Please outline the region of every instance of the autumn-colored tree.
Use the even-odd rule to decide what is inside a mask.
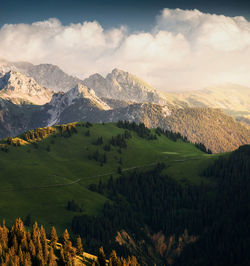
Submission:
[[[39,249],[36,255],[35,261],[37,262],[34,264],[41,266],[45,265],[43,255],[42,249]]]
[[[47,241],[46,239],[47,239],[45,230],[43,226],[41,226],[40,229],[41,240],[41,244],[44,246]]]
[[[132,256],[131,259],[131,266],[138,266],[139,264],[135,256]]]
[[[4,250],[7,249],[8,245],[8,231],[9,231],[5,225],[5,220],[3,221],[3,225],[4,226],[0,227],[0,242],[2,246],[2,247]]]
[[[99,248],[98,257],[98,261],[100,266],[105,266],[106,262],[106,258],[103,247],[101,247]]]
[[[48,245],[47,241],[46,241],[43,246],[44,261],[48,261],[49,253]]]
[[[12,241],[12,246],[14,249],[15,253],[17,253],[18,249],[18,244],[16,235],[14,235]]]
[[[36,253],[36,249],[34,244],[32,240],[30,240],[29,245],[29,251],[31,255],[31,256],[35,257]]]
[[[57,265],[56,260],[56,259],[53,248],[50,248],[49,256],[48,257],[48,261],[47,265],[49,266],[53,266]]]
[[[25,253],[24,256],[24,266],[31,266],[32,264],[31,260],[30,253]]]
[[[54,226],[52,226],[50,233],[50,240],[51,242],[50,243],[53,248],[54,248],[58,240],[58,238],[56,230]]]
[[[3,249],[1,243],[0,246],[0,258],[3,254]]]
[[[116,250],[112,250],[111,255],[110,253],[109,266],[118,266],[119,264],[119,260],[115,251]]]
[[[59,257],[59,264],[61,265],[65,265],[65,262],[64,251],[63,247],[61,247]]]
[[[83,251],[83,247],[81,238],[79,235],[77,236],[76,245],[77,253],[78,255],[82,255]]]
[[[62,238],[63,242],[63,246],[66,246],[68,242],[69,240],[70,242],[70,237],[67,229],[66,228],[63,234],[63,240]]]
[[[40,236],[40,232],[37,222],[35,222],[32,229],[32,233],[31,236],[32,234],[32,239],[34,243],[35,245],[36,243],[38,238],[39,240]]]
[[[19,260],[20,258],[20,263],[23,264],[24,263],[24,259],[23,252],[21,246],[19,246],[18,254]]]

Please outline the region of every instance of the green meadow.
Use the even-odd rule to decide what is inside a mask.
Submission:
[[[118,166],[124,172],[137,168],[141,170],[150,168],[158,162],[164,162],[166,166],[165,173],[182,183],[190,182],[194,184],[207,183],[211,181],[202,176],[202,171],[220,155],[209,155],[202,152],[192,144],[181,140],[173,141],[169,139],[164,135],[159,136],[154,140],[149,140],[138,136],[136,132],[130,131],[132,138],[126,140],[128,147],[122,149],[111,145],[111,151],[105,151],[104,146],[110,142],[111,138],[124,133],[124,129],[117,127],[115,123],[101,124],[94,124],[88,128],[82,123],[76,123],[77,132],[68,137],[61,136],[57,126],[56,133],[47,136],[34,144],[28,143],[18,146],[9,146],[9,152],[0,151],[0,218],[5,219],[7,224],[12,224],[17,217],[25,218],[30,213],[32,220],[44,225],[48,229],[51,225],[55,225],[59,233],[70,226],[72,218],[79,213],[67,210],[67,204],[68,200],[74,200],[83,207],[84,213],[97,216],[101,212],[103,204],[108,199],[103,196],[88,189],[89,184],[97,183],[101,180],[105,183],[112,174],[114,178],[118,176]],[[97,150],[100,156],[106,155],[106,162],[102,163],[90,158]],[[93,144],[101,136],[104,144],[99,145]],[[155,134],[155,130],[151,129],[152,133]]]

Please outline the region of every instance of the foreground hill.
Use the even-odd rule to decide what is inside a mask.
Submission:
[[[6,221],[7,225],[12,224],[17,216],[23,217],[26,222],[29,216],[32,222],[36,220],[48,229],[51,225],[55,225],[60,235],[66,226],[75,232],[76,229],[72,225],[74,216],[83,215],[90,217],[101,216],[105,203],[112,202],[108,195],[102,194],[95,190],[93,185],[98,185],[100,181],[106,183],[112,175],[115,180],[122,173],[129,173],[135,170],[142,171],[150,170],[163,160],[168,166],[165,171],[171,174],[176,182],[198,184],[209,181],[199,176],[200,170],[216,158],[212,155],[208,155],[199,150],[192,144],[184,142],[174,134],[168,135],[174,140],[170,139],[159,130],[148,130],[143,125],[139,126],[132,124],[127,128],[122,125],[108,124],[101,124],[79,123],[46,128],[30,131],[16,138],[8,138],[2,142],[0,154],[1,215]],[[121,252],[119,243],[123,238],[115,240],[114,236],[108,235],[112,240],[112,246],[107,246],[107,253],[111,252],[110,248],[118,248],[118,253],[124,256],[138,254],[125,246],[126,253]],[[89,241],[91,235],[83,237],[87,249],[94,253],[102,240],[98,240],[94,246]],[[128,234],[121,231],[121,236]],[[107,244],[105,239],[102,244]],[[153,256],[157,258],[158,254]]]
[[[84,212],[91,214],[98,214],[106,199],[103,196],[88,190],[88,185],[94,182],[99,182],[100,178],[107,180],[112,173],[116,177],[119,165],[123,171],[138,167],[146,167],[163,160],[179,158],[186,158],[186,156],[201,156],[201,163],[206,163],[210,157],[205,155],[192,144],[180,141],[174,142],[164,136],[160,136],[155,140],[150,140],[138,136],[135,132],[131,131],[132,138],[126,141],[127,147],[123,149],[118,145],[109,144],[112,138],[124,133],[125,129],[120,128],[113,124],[96,124],[92,126],[85,123],[80,123],[67,126],[59,126],[31,131],[18,138],[4,140],[0,154],[0,161],[1,171],[0,175],[1,189],[1,212],[8,222],[13,222],[16,216],[24,217],[30,213],[34,217],[39,217],[38,221],[46,225],[52,223],[58,226],[58,230],[70,224],[74,213],[67,210],[67,202],[73,199],[84,206]],[[199,175],[189,175],[194,182],[200,182]],[[102,137],[102,144],[97,145],[98,137]],[[176,178],[181,179],[183,173],[177,173]],[[37,206],[43,206],[42,210]],[[155,135],[154,129],[151,134]],[[106,158],[104,163],[104,153]],[[63,221],[60,217],[64,217]]]
[[[12,224],[17,216],[23,217],[27,225],[36,220],[48,229],[51,225],[55,225],[59,234],[66,228],[70,229],[73,240],[76,235],[81,235],[86,251],[96,254],[98,248],[102,245],[108,255],[114,248],[120,256],[135,255],[142,265],[187,265],[185,261],[191,265],[216,265],[216,258],[223,265],[243,265],[248,258],[249,234],[248,226],[249,222],[248,206],[249,202],[249,164],[249,146],[244,146],[232,154],[216,155],[206,154],[178,135],[158,128],[150,130],[141,125],[125,122],[114,124],[102,124],[76,123],[29,131],[15,138],[9,138],[2,141],[0,155],[0,203],[1,218],[5,218],[7,225]],[[217,244],[222,252],[214,251]],[[235,240],[240,245],[235,249]]]

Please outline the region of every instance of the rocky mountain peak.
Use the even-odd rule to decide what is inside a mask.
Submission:
[[[87,98],[96,97],[96,95],[93,89],[90,88],[80,83],[78,83],[73,89],[68,92],[72,91],[71,92],[76,96],[74,97],[82,97],[80,96]]]
[[[106,79],[99,74],[95,74],[84,80],[83,84],[94,89],[98,97],[110,98],[118,100],[136,102],[140,103],[145,102],[154,103],[162,105],[166,104],[164,97],[159,94],[156,90],[146,83],[128,72],[115,68],[111,73],[107,74]]]
[[[114,68],[111,72],[110,74],[113,76],[124,75],[129,75],[129,73],[120,69],[116,68]]]
[[[43,105],[51,100],[53,93],[52,91],[43,87],[36,83],[34,79],[26,76],[19,72],[11,70],[1,76],[0,79],[0,97],[11,101],[16,104],[26,103],[25,102],[39,105]]]
[[[81,80],[75,77],[69,75],[62,71],[58,66],[50,64],[44,64],[34,65],[30,63],[26,62],[9,62],[3,59],[0,59],[0,72],[5,73],[12,70],[20,72],[25,75],[31,77],[38,83],[42,86],[49,88],[57,92],[60,91],[67,91],[75,86],[79,82],[81,82]]]
[[[103,110],[108,110],[111,108],[97,96],[96,95],[94,90],[80,83],[78,83],[75,87],[66,93],[65,94],[65,95],[68,99],[69,105],[75,100],[81,98],[87,99],[91,101],[92,104],[99,108]]]

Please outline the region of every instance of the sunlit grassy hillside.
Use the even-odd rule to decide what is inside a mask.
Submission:
[[[85,123],[77,123],[73,125],[74,130],[68,134],[67,130],[63,133],[62,127],[58,126],[40,130],[40,135],[34,131],[27,135],[22,135],[20,140],[16,138],[2,141],[0,155],[0,219],[6,219],[7,224],[12,224],[16,217],[24,218],[29,214],[34,219],[48,227],[53,224],[59,232],[70,226],[72,218],[78,213],[66,209],[69,200],[74,200],[83,208],[83,212],[92,215],[98,215],[106,199],[103,195],[90,191],[88,186],[101,180],[105,182],[111,175],[118,177],[118,167],[122,171],[130,171],[135,168],[144,169],[151,167],[158,162],[164,162],[167,166],[165,171],[172,177],[181,182],[192,182],[196,184],[209,181],[204,177],[200,176],[203,169],[213,161],[218,155],[208,155],[197,149],[194,145],[181,140],[173,141],[162,134],[155,139],[151,140],[140,137],[136,132],[129,130],[131,137],[126,140],[127,148],[121,148],[110,144],[111,139],[119,134],[124,134],[125,129],[117,127],[115,123],[89,125]],[[151,129],[152,136],[156,135],[156,129]],[[33,140],[28,138],[33,134]]]

